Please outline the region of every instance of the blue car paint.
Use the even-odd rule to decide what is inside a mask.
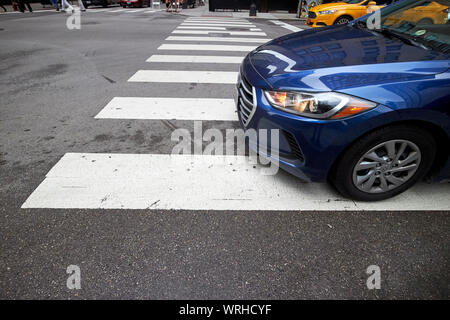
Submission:
[[[450,57],[441,53],[406,44],[402,42],[386,38],[380,34],[346,25],[304,31],[279,38],[259,47],[248,55],[241,66],[241,74],[256,88],[257,108],[247,128],[262,129],[277,129],[286,130],[294,136],[304,155],[304,162],[291,156],[291,150],[284,134],[280,136],[280,152],[277,158],[282,168],[306,181],[321,182],[326,181],[330,169],[340,154],[357,139],[368,132],[391,123],[408,120],[418,120],[431,123],[443,129],[450,141],[449,101],[450,93]],[[307,91],[316,92],[336,91],[363,98],[378,103],[377,107],[367,112],[341,120],[322,120],[307,118],[281,111],[271,106],[264,95],[263,90]],[[450,177],[450,159],[437,176],[435,180],[444,180]],[[257,141],[249,141],[250,148],[258,150]],[[439,146],[448,151],[449,145]],[[266,156],[274,158],[274,154]]]

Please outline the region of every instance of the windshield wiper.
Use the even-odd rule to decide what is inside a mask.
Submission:
[[[422,37],[415,37],[405,33],[396,31],[390,28],[372,29],[367,27],[367,22],[358,20],[353,22],[353,26],[360,29],[366,29],[370,31],[376,32],[390,38],[394,38],[403,42],[409,45],[424,48],[424,49],[437,51],[443,53],[450,53],[450,45],[434,40],[427,39]]]
[[[391,38],[395,38],[407,44],[418,47],[421,47],[425,49],[434,49],[431,45],[427,44],[423,44],[428,42],[424,40],[426,39],[414,37],[404,33],[398,32],[388,28],[383,28],[381,29],[373,29],[373,31],[378,32],[386,36]]]
[[[375,29],[372,31],[378,32],[386,36],[391,38],[395,38],[407,44],[415,46],[418,46],[418,43],[414,41],[414,39],[413,38],[401,33],[385,28],[381,28],[383,29]]]
[[[435,40],[427,39],[423,37],[416,37],[389,29],[386,28],[381,30],[382,33],[389,35],[403,41],[408,44],[415,46],[421,47],[425,49],[432,50],[443,53],[448,53],[450,49],[449,45]]]

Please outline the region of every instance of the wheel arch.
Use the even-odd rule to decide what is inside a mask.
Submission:
[[[350,19],[350,21],[354,20],[354,19],[350,14],[346,13],[344,14],[343,14],[339,16],[333,21],[333,25],[335,24],[337,20],[343,17],[346,17]]]
[[[427,131],[432,135],[437,145],[450,145],[450,138],[444,130],[438,125],[429,121],[417,120],[401,120],[379,126],[363,133],[341,151],[332,164],[328,172],[327,180],[330,180],[330,178],[335,172],[336,167],[340,160],[350,147],[357,141],[375,131],[383,128],[395,126],[408,126],[417,127]],[[432,165],[429,171],[426,175],[427,178],[431,177],[442,169],[446,163],[450,153],[450,149],[440,148],[436,148],[436,155]]]

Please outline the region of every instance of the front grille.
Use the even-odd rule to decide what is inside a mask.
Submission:
[[[242,74],[240,74],[238,80],[237,86],[238,94],[238,103],[237,103],[239,114],[244,126],[247,126],[251,119],[256,109],[256,105],[254,97],[255,97],[254,87],[248,82]]]
[[[309,11],[308,14],[308,18],[314,19],[315,17],[316,19],[316,13],[311,11]]]
[[[303,162],[304,161],[304,157],[302,152],[294,136],[290,133],[284,130],[283,131],[283,132],[290,147],[291,151],[291,153],[301,161]]]

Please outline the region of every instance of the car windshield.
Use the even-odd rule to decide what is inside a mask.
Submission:
[[[450,25],[449,21],[450,15],[450,0],[438,0],[434,1],[426,0],[404,0],[382,9],[378,12],[375,12],[356,21],[354,26],[362,26],[384,34],[388,36],[392,36],[405,41],[413,45],[418,45],[439,51],[448,53],[450,50]]]

